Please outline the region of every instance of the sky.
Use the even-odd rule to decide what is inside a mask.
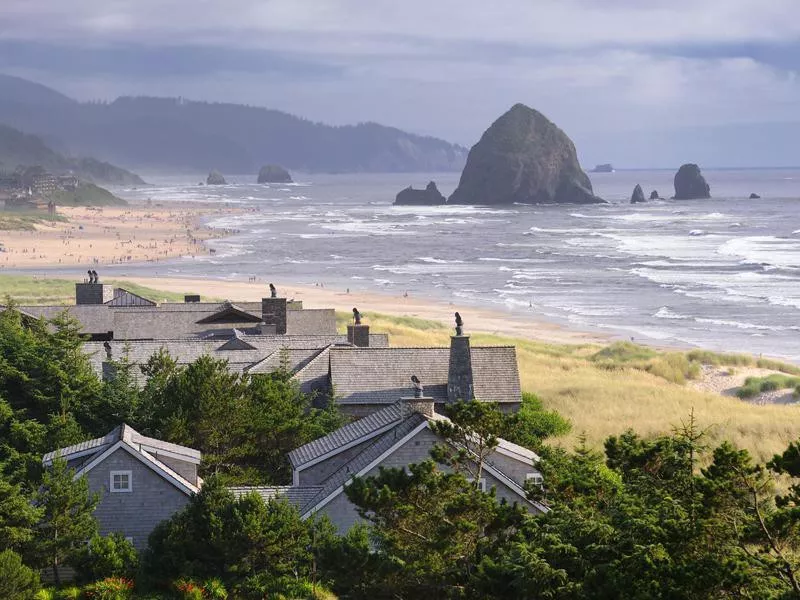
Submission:
[[[110,99],[123,95],[181,96],[190,99],[235,102],[280,109],[315,120],[336,124],[373,121],[471,146],[491,122],[518,101],[540,110],[574,139],[584,166],[605,161],[631,168],[666,167],[692,161],[711,166],[800,166],[800,0],[2,0],[0,11],[0,72],[33,79],[79,100]]]

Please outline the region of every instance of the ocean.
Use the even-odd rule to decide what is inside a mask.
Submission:
[[[237,231],[231,236],[210,242],[215,255],[178,259],[166,263],[104,268],[105,272],[242,279],[256,274],[262,282],[272,279],[451,301],[468,314],[468,306],[481,306],[552,321],[572,328],[629,337],[635,341],[764,354],[800,362],[800,169],[776,170],[703,170],[714,199],[689,201],[658,200],[635,206],[628,203],[634,184],[641,183],[647,197],[653,188],[668,198],[673,192],[671,171],[624,171],[590,175],[596,193],[612,203],[594,206],[424,207],[392,207],[395,194],[410,183],[419,188],[433,178],[446,196],[457,186],[458,174],[396,174],[300,175],[298,184],[265,186],[253,183],[255,176],[228,177],[229,186],[196,186],[197,179],[153,177],[154,187],[116,191],[123,197],[136,200],[221,202],[250,207],[246,214],[214,219],[208,225]],[[762,199],[747,199],[752,191]]]

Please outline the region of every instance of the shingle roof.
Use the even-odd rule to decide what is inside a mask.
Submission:
[[[437,403],[446,402],[450,352],[448,348],[355,348],[340,349],[334,348],[331,352],[331,378],[339,404],[390,404],[411,393],[410,376],[417,375],[423,383],[426,396],[432,397]],[[515,347],[471,347],[471,354],[474,390],[477,399],[502,403],[517,403],[521,401],[521,394]]]
[[[284,499],[299,509],[301,509],[312,499],[317,495],[322,488],[321,486],[238,486],[228,488],[237,499],[247,494],[254,492],[258,494],[266,502],[272,499]]]
[[[106,435],[53,451],[46,453],[41,460],[46,464],[52,461],[57,455],[70,461],[70,457],[91,451],[92,456],[97,455],[118,441],[124,441],[135,447],[147,451],[158,452],[159,450],[179,455],[190,462],[199,463],[201,454],[198,450],[145,436],[126,424],[122,424],[114,428]]]
[[[418,413],[411,413],[406,419],[399,421],[397,425],[379,436],[352,460],[346,463],[331,475],[323,484],[322,489],[302,508],[301,512],[309,511],[343,485],[352,477],[368,466],[417,427],[426,421],[425,417]]]
[[[330,452],[348,445],[354,442],[359,443],[368,439],[377,432],[393,424],[399,424],[401,417],[401,413],[399,405],[395,403],[371,414],[348,424],[323,437],[306,444],[290,452],[288,456],[294,469],[304,465]]]

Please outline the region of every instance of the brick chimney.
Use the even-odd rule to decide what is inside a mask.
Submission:
[[[76,283],[76,288],[75,301],[76,305],[96,305],[103,304],[114,299],[114,289],[112,285],[104,284],[97,282],[84,282],[82,283]]]
[[[287,334],[287,302],[286,298],[262,298],[262,319],[266,325],[274,325],[276,334]]]
[[[453,403],[460,400],[469,401],[474,399],[474,389],[469,336],[458,330],[458,334],[451,336],[448,378],[448,403]]]

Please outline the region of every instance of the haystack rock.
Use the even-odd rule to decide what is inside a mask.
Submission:
[[[573,203],[584,204],[605,202],[593,194],[590,180],[579,165],[574,145],[566,134],[539,112],[522,104],[516,104],[490,126],[470,151],[457,188],[449,198],[448,204],[501,205],[516,203],[528,204]]]
[[[431,180],[424,190],[415,190],[410,186],[397,194],[394,205],[444,205],[446,201],[445,197],[440,193],[435,183]]]
[[[265,165],[260,170],[258,175],[257,182],[261,184],[266,183],[293,183],[293,180],[289,172],[281,166],[277,165]]]
[[[681,165],[674,178],[674,182],[675,192],[674,199],[682,200],[689,199],[701,199],[710,198],[710,187],[702,175],[698,165],[691,163]]]
[[[207,178],[206,183],[208,185],[226,185],[227,182],[221,173],[215,170],[210,172]]]
[[[634,189],[631,197],[630,204],[641,203],[645,202],[644,194],[641,185],[637,184]]]
[[[759,199],[761,198],[760,195],[759,195],[755,193],[751,193],[749,196],[749,199]]]
[[[657,190],[652,190],[650,195],[649,198],[651,200],[656,200],[660,199],[660,197]]]

